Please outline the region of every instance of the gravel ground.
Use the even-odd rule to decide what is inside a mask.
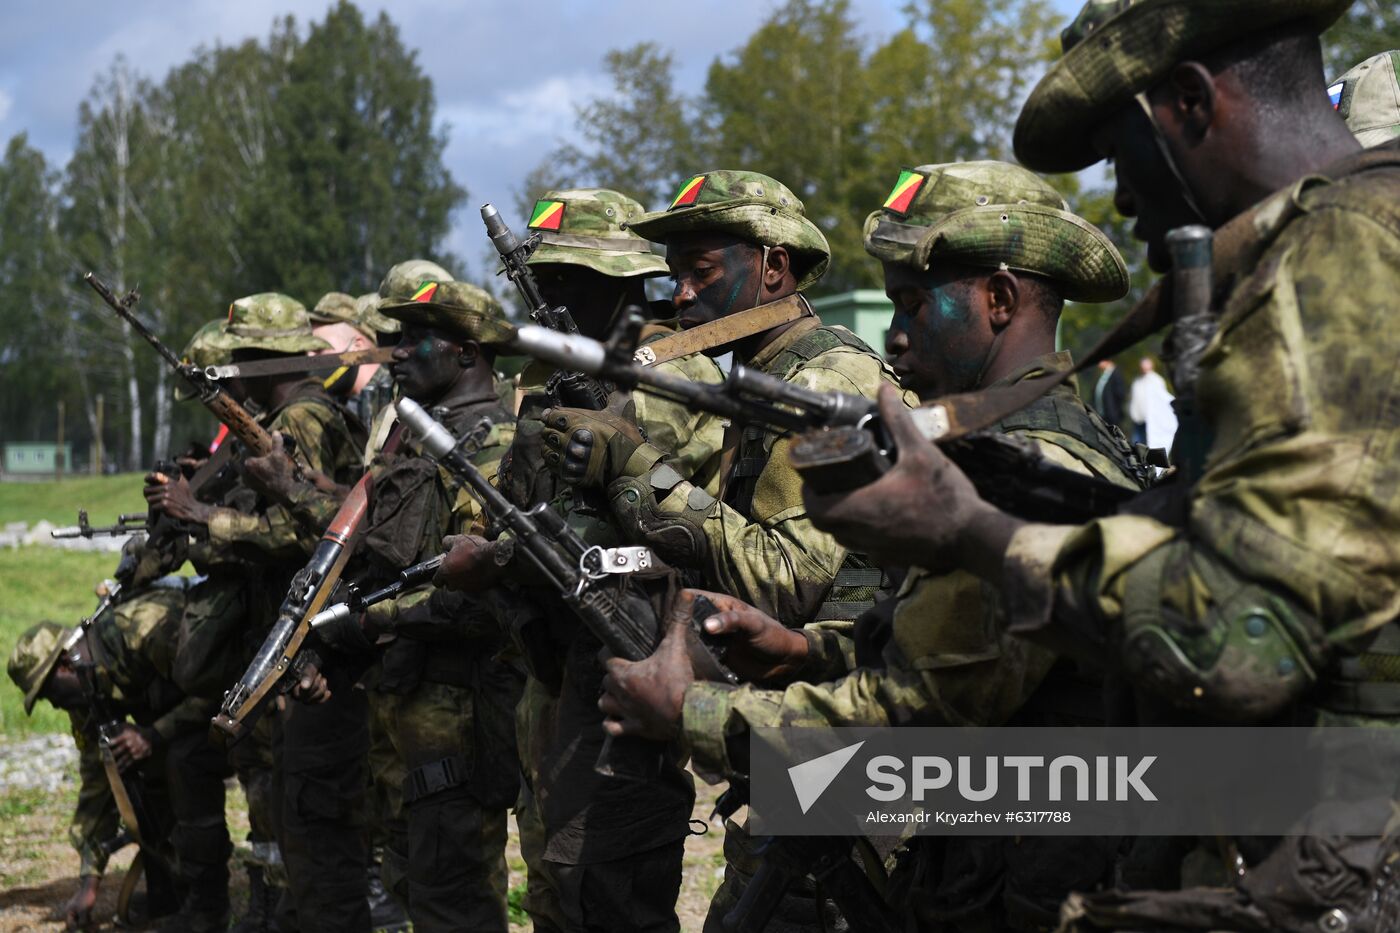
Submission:
[[[76,751],[71,736],[50,734],[14,741],[0,739],[0,933],[62,930],[61,908],[76,886],[77,857],[67,842],[67,826],[77,794]],[[687,840],[681,897],[678,906],[683,932],[700,933],[709,899],[722,876],[722,830],[711,825],[709,833]],[[96,914],[105,919],[112,917],[119,881],[134,851],[130,847],[113,857]],[[235,844],[247,833],[246,803],[235,782],[230,782],[228,817]],[[518,836],[512,817],[507,852],[511,887],[524,884],[524,866],[519,856]],[[704,821],[709,817],[717,792],[699,781],[694,818]],[[245,881],[241,869],[234,866],[232,899],[236,909],[246,899]],[[109,922],[100,929],[116,929]],[[528,923],[513,929],[529,930]]]

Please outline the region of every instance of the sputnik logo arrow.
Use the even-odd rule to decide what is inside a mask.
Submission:
[[[803,814],[805,815],[865,743],[862,741],[789,768],[788,772]]]

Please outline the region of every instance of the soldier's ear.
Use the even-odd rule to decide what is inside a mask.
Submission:
[[[1173,68],[1157,94],[1151,95],[1154,113],[1164,133],[1175,135],[1189,146],[1196,146],[1210,129],[1220,101],[1215,77],[1206,66],[1196,62],[1181,62]]]
[[[480,356],[481,347],[476,341],[470,340],[464,340],[460,345],[461,348],[458,357],[459,366],[463,369],[470,369],[476,365],[477,360]]]
[[[995,330],[1000,330],[1009,325],[1019,309],[1022,293],[1021,284],[1014,274],[1005,270],[1000,270],[987,277],[985,284],[985,296],[987,304],[989,325]]]
[[[786,248],[781,246],[774,246],[766,249],[766,265],[764,269],[764,285],[771,289],[781,285],[791,269],[791,257]]]

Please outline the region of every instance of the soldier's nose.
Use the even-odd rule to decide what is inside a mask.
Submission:
[[[898,357],[907,351],[909,347],[908,334],[901,328],[891,328],[886,335],[885,345],[886,355],[891,358]]]

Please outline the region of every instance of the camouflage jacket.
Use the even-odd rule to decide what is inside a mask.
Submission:
[[[1124,514],[1079,527],[1026,526],[1014,537],[1006,556],[1013,631],[1122,671],[1159,701],[1226,722],[1264,722],[1302,699],[1323,709],[1323,721],[1399,713],[1396,647],[1361,660],[1384,696],[1354,690],[1345,669],[1400,615],[1400,403],[1395,361],[1400,358],[1400,334],[1376,319],[1400,288],[1400,169],[1384,167],[1333,182],[1315,174],[1263,201],[1253,221],[1255,241],[1236,268],[1216,262],[1218,331],[1203,352],[1197,390],[1197,421],[1182,424],[1176,450],[1200,450],[1195,483],[1179,491],[1181,507],[1176,515]]]
[[[179,733],[207,730],[210,717],[217,711],[217,703],[184,695],[173,683],[180,621],[188,597],[184,584],[153,587],[120,602],[92,624],[89,642],[97,672],[97,689],[113,710],[151,728],[167,743]],[[81,857],[81,875],[103,874],[108,859],[101,846],[118,832],[118,814],[99,752],[96,723],[86,710],[69,714],[78,748],[80,785],[77,805],[69,829],[69,839]],[[158,760],[144,766],[160,768]]]
[[[794,683],[783,690],[696,683],[687,690],[682,725],[697,773],[712,781],[727,779],[738,769],[728,750],[752,728],[799,726],[987,725],[1003,724],[1025,705],[1057,660],[1051,651],[1008,636],[1002,631],[1001,604],[995,589],[968,572],[936,573],[915,567],[908,572],[889,615],[889,629],[876,664],[857,667],[854,641],[829,631],[807,632],[811,655]],[[1040,452],[1063,466],[1132,489],[1140,486],[1130,465],[1132,454],[1127,442],[1082,403],[1073,379],[1033,406],[1031,413],[1014,415],[1001,429],[1033,441]],[[1067,352],[1041,357],[999,381],[1004,384],[1072,366]],[[857,637],[865,643],[882,617],[878,610],[857,622]]]
[[[695,568],[703,586],[735,595],[789,625],[798,626],[815,620],[846,560],[847,551],[808,521],[802,501],[801,481],[786,455],[792,440],[754,426],[734,425],[727,430],[726,447],[730,460],[717,497],[689,482],[662,482],[665,462],[640,478],[642,486],[656,489],[655,513],[684,515],[702,529],[705,543]],[[816,317],[808,317],[797,322],[748,361],[750,367],[808,389],[841,392],[875,398],[881,383],[897,384],[893,373],[868,346],[842,327],[824,327]],[[686,566],[686,557],[662,556]],[[633,487],[622,486],[623,495],[634,496]],[[615,495],[614,511],[621,505]]]

